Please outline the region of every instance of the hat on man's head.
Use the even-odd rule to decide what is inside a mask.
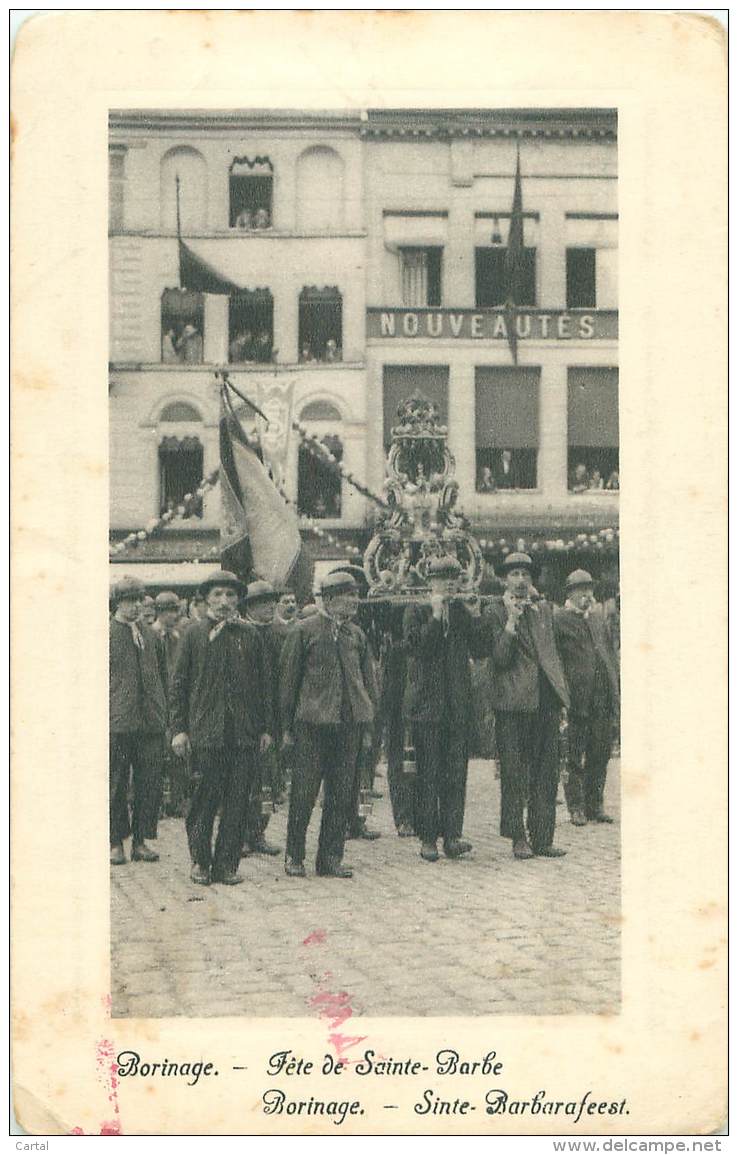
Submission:
[[[505,557],[501,564],[502,568],[506,571],[516,568],[525,568],[532,572],[533,565],[531,557],[527,554],[522,552],[512,552]]]
[[[572,590],[578,587],[589,586],[593,586],[593,578],[588,572],[582,569],[577,569],[568,575],[566,582],[566,591]]]
[[[449,579],[459,577],[462,568],[460,563],[457,558],[451,555],[444,555],[444,556],[432,558],[427,567],[427,573],[429,578],[445,578]]]
[[[352,574],[342,571],[330,573],[322,580],[320,591],[323,598],[329,598],[338,594],[350,592],[358,592],[357,584]]]
[[[233,573],[229,571],[221,570],[212,574],[200,584],[198,592],[202,597],[206,598],[210,590],[216,587],[225,587],[235,589],[239,594],[243,594],[246,588],[243,582]]]
[[[256,580],[248,584],[246,591],[246,603],[252,605],[266,601],[278,601],[279,595],[268,581],[261,580]]]
[[[122,601],[129,599],[134,600],[143,600],[145,593],[145,587],[138,579],[127,576],[114,583],[109,592],[109,604],[114,608]]]
[[[157,611],[180,608],[180,601],[177,595],[172,591],[163,591],[156,595],[154,602]]]

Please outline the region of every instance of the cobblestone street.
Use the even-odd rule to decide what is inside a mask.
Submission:
[[[315,878],[312,873],[320,810],[316,808],[308,837],[308,879],[286,878],[282,858],[249,857],[240,864],[246,880],[240,887],[198,887],[189,882],[189,861],[182,819],[166,819],[159,825],[159,864],[132,863],[111,870],[113,1015],[138,1017],[191,1016],[303,1016],[318,1012],[326,1001],[342,999],[356,1016],[450,1016],[618,1012],[620,993],[620,824],[572,827],[564,805],[558,805],[556,843],[569,851],[561,860],[514,861],[509,842],[499,838],[499,787],[492,762],[477,760],[470,764],[465,829],[475,848],[465,860],[421,861],[417,840],[395,837],[385,777],[375,779],[384,797],[375,801],[371,825],[383,832],[380,841],[348,841],[344,860],[356,869],[353,880]],[[619,819],[619,760],[610,762],[605,808]],[[267,837],[284,846],[287,813],[285,806],[271,821]]]

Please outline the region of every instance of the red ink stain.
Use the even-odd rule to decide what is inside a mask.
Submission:
[[[306,946],[325,943],[327,936],[327,932],[323,929],[317,929],[312,932],[303,940],[301,945]]]
[[[107,994],[102,997],[101,1001],[103,1006],[106,1010],[110,1010],[112,1007],[112,998],[110,994]]]
[[[345,1059],[345,1052],[349,1049],[366,1040],[367,1036],[349,1036],[338,1033],[338,1029],[354,1014],[350,1002],[351,996],[346,992],[331,993],[325,992],[320,992],[310,998],[309,1003],[318,1013],[321,1018],[329,1019],[330,1028],[329,1041],[335,1049],[339,1059]]]
[[[96,1045],[96,1062],[98,1070],[98,1076],[105,1085],[108,1091],[108,1100],[112,1104],[116,1116],[119,1115],[119,1107],[117,1095],[118,1083],[118,1066],[116,1058],[114,1045],[111,1040],[103,1039]],[[118,1119],[107,1122],[103,1122],[99,1133],[103,1135],[122,1134],[120,1123]]]

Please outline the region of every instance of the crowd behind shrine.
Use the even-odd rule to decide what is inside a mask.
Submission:
[[[597,599],[591,573],[579,568],[567,575],[563,605],[554,604],[536,590],[531,556],[512,552],[476,594],[459,596],[460,565],[454,556],[439,556],[428,565],[428,596],[387,609],[378,631],[357,571],[341,566],[321,580],[313,600],[299,607],[294,593],[257,579],[247,585],[225,569],[207,577],[189,603],[170,590],[150,597],[138,579],[125,576],[110,592],[110,865],[160,861],[154,845],[161,818],[184,819],[192,883],[234,885],[246,880],[239,863],[252,855],[283,856],[287,876],[305,878],[308,825],[323,787],[315,874],[350,879],[354,869],[343,860],[346,840],[380,838],[369,819],[378,798],[376,770],[383,760],[395,835],[415,846],[423,863],[466,858],[474,848],[464,833],[468,761],[474,755],[488,758],[488,791],[500,790],[500,829],[515,859],[558,859],[567,852],[555,842],[559,786],[573,828],[612,822],[603,802],[607,771],[619,724],[619,596]],[[268,839],[269,820],[281,805],[289,809],[285,848]]]

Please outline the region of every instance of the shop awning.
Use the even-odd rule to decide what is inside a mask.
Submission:
[[[619,446],[618,401],[618,370],[613,367],[570,367],[568,378],[568,445],[575,446],[612,448]]]
[[[476,386],[476,443],[478,448],[535,448],[538,444],[539,410],[539,370],[535,368],[490,367],[477,369]]]

